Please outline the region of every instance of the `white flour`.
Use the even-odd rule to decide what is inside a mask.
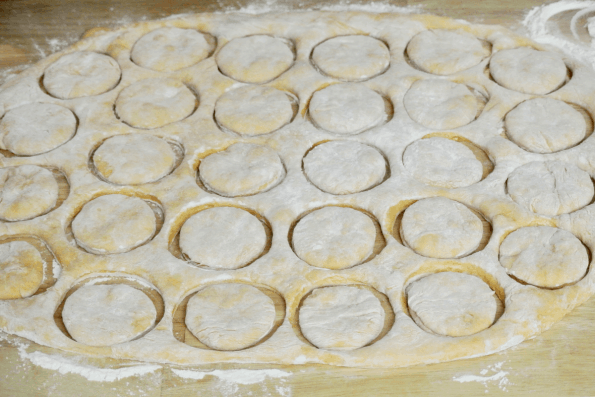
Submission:
[[[464,375],[452,378],[452,380],[460,383],[475,382],[482,383],[486,389],[486,393],[488,393],[488,386],[496,384],[501,391],[508,391],[507,386],[514,385],[507,379],[508,372],[501,369],[505,361],[488,366],[489,367],[480,371],[481,376],[473,375]],[[489,376],[485,376],[490,372],[495,373]]]

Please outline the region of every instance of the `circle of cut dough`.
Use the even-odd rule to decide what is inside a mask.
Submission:
[[[323,191],[334,194],[350,194],[360,192],[371,188],[381,183],[385,177],[387,164],[381,153],[374,148],[361,143],[350,141],[331,141],[316,146],[306,154],[303,160],[304,171],[310,182]]]
[[[104,178],[113,183],[125,185],[126,184],[132,185],[153,182],[163,177],[171,172],[175,164],[176,156],[170,145],[162,139],[150,135],[134,134],[116,136],[108,139],[94,152],[93,161],[97,170]]]
[[[265,248],[267,241],[265,229],[258,218],[246,211],[235,207],[215,207],[198,212],[185,221],[180,231],[180,247],[183,253],[193,262],[216,269],[237,269],[249,264],[261,254]]]
[[[72,223],[72,232],[78,244],[87,251],[97,254],[111,254],[127,252],[139,246],[149,240],[156,231],[156,219],[151,207],[142,199],[119,194],[111,194],[98,197],[85,204],[82,209],[76,216]]]
[[[199,166],[199,175],[205,186],[210,190],[220,195],[229,197],[251,195],[269,190],[279,184],[284,177],[286,172],[280,158],[274,150],[266,146],[247,143],[235,143],[223,151],[212,154],[203,159]]]
[[[492,289],[482,280],[475,276],[454,272],[441,272],[426,276],[410,284],[406,289],[410,314],[416,322],[423,329],[437,334],[454,337],[467,336],[477,333],[491,326],[495,321],[499,306],[497,297]]]
[[[143,334],[155,324],[157,315],[155,307],[151,300],[144,292],[124,284],[114,284],[110,285],[85,285],[79,288],[67,298],[62,311],[63,322],[72,338],[78,342],[91,346],[109,346],[130,341]]]
[[[112,57],[94,52],[82,51],[68,54],[63,56],[46,69],[43,78],[43,84],[48,93],[55,97],[62,99],[70,99],[96,95],[104,93],[114,88],[120,80],[121,72],[119,65]]]
[[[275,320],[276,311],[273,300],[258,289],[250,285],[229,283],[208,286],[198,292],[189,299],[186,312],[185,322],[190,332],[206,345],[213,349],[230,351],[244,349],[254,345],[263,338],[272,330]]]
[[[452,129],[466,125],[475,119],[478,111],[478,107],[477,100],[467,86],[446,80],[430,79],[428,80],[420,80],[414,83],[404,96],[404,105],[407,112],[412,119],[418,123],[428,128],[441,130],[448,129]]]
[[[290,68],[294,61],[294,53],[284,40],[266,35],[255,35],[251,36],[233,39],[222,48],[216,56],[216,60],[220,70],[226,75],[236,80],[247,83],[263,83],[274,79]]]
[[[328,131],[345,135],[355,135],[378,125],[387,119],[384,100],[381,95],[361,84],[348,83],[335,84],[314,93],[309,106],[309,114],[313,122],[319,127]]]
[[[24,241],[13,241],[6,243],[0,244],[0,300],[15,299],[28,297],[34,294],[39,288],[43,281],[44,275],[44,262],[38,250],[32,245]]]
[[[242,135],[252,136],[266,134],[277,130],[290,122],[294,114],[291,96],[286,93],[271,87],[261,86],[245,86],[224,93],[215,104],[215,117],[218,123],[223,127]]]
[[[41,167],[33,165],[22,165],[22,166],[0,169],[0,219],[7,221],[19,221],[33,218],[46,213],[51,210],[55,206],[58,199],[59,191],[58,184],[51,171]]]
[[[455,188],[468,186],[480,181],[483,175],[483,166],[470,149],[463,144],[449,139],[438,137],[417,140],[407,147],[403,156],[403,161],[406,169],[418,180],[429,185],[446,188]]]
[[[346,81],[361,81],[369,79],[383,72],[389,67],[390,59],[390,54],[386,45],[381,41],[372,37],[361,35],[350,35],[332,38],[327,40],[315,47],[312,53],[312,60],[316,67],[325,74],[331,77]]]
[[[439,75],[447,75],[456,73],[470,68],[478,64],[490,54],[490,50],[482,45],[482,43],[472,34],[462,31],[456,31],[438,29],[434,30],[427,30],[417,34],[412,38],[407,47],[407,54],[412,62],[423,71]]]
[[[365,214],[353,208],[329,206],[312,212],[305,216],[298,222],[293,231],[292,244],[296,255],[312,266],[334,270],[345,269],[359,264],[366,260],[372,254],[376,238],[376,228],[374,222]]]
[[[163,27],[155,30],[141,37],[134,45],[131,52],[131,58],[133,62],[143,67],[163,72],[174,71],[196,64],[209,56],[213,49],[213,45],[210,41],[207,36],[193,29],[185,29],[173,27]]]
[[[44,103],[31,103],[8,111],[0,123],[0,134],[1,138],[0,147],[8,150],[16,155],[25,156],[37,155],[54,149],[71,139],[76,132],[77,122],[76,118],[70,110],[59,105]]]
[[[177,80],[166,78],[152,78],[139,81],[123,89],[116,100],[115,112],[125,122],[133,127],[150,129],[160,127],[183,119],[192,114],[197,104],[197,99],[190,89],[181,82]]]
[[[371,292],[365,289],[352,286],[330,286],[316,289],[304,299],[299,310],[299,326],[304,337],[315,346],[321,349],[338,350],[347,350],[356,349],[367,345],[376,339],[380,334],[383,328],[386,314],[378,298]]]
[[[574,146],[584,139],[587,127],[584,117],[580,113],[565,102],[549,98],[535,98],[522,103],[508,113],[505,118],[505,124],[509,138],[522,148],[531,152],[540,153],[553,153]]]
[[[493,78],[497,83],[506,88],[528,94],[546,94],[559,88],[564,84],[567,74],[567,67],[559,55],[553,52],[539,51],[526,47],[504,50],[498,52],[492,56],[489,67],[490,73]]]
[[[470,254],[479,247],[483,234],[483,226],[481,220],[469,209],[465,205],[443,197],[433,197],[420,200],[413,204],[405,210],[401,225],[401,235],[405,243],[418,254],[433,258],[458,258]]]
[[[535,286],[549,288],[557,288],[577,281],[584,276],[589,265],[589,258],[587,250],[580,240],[571,233],[567,231],[547,226],[521,228],[509,234],[503,241],[500,248],[500,262],[509,274],[522,281]]]
[[[508,192],[514,201],[530,211],[548,216],[555,216],[575,211],[589,204],[595,195],[594,186],[589,174],[572,164],[560,161],[537,161],[520,166],[511,173],[507,182]]]

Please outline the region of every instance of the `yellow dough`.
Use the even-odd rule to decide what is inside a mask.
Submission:
[[[32,245],[24,241],[14,241],[0,244],[0,300],[24,298],[33,295],[39,288],[44,278],[44,262],[38,250]]]

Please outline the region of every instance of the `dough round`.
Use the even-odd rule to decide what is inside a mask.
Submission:
[[[203,159],[199,166],[199,174],[202,181],[208,189],[220,195],[229,197],[251,195],[266,191],[278,185],[286,174],[284,166],[276,152],[267,146],[247,143],[235,143],[223,151],[212,154]]]
[[[316,146],[306,154],[303,160],[304,171],[310,182],[323,191],[334,194],[348,194],[360,192],[371,188],[381,183],[385,177],[387,166],[386,161],[382,155],[377,149],[361,143],[350,141],[331,141]]]
[[[283,39],[273,37],[266,35],[254,35],[251,36],[233,39],[222,48],[216,56],[216,60],[220,70],[224,74],[236,80],[247,83],[264,83],[274,79],[290,68],[294,61],[294,53]]]
[[[526,283],[540,287],[555,288],[576,282],[584,276],[589,266],[589,258],[587,250],[580,240],[570,232],[547,226],[521,228],[509,234],[503,241],[500,248],[500,262],[506,269],[509,274]]]
[[[468,255],[478,248],[483,235],[483,225],[481,220],[469,209],[465,205],[443,197],[433,197],[420,200],[406,209],[402,219],[401,228],[401,235],[405,243],[417,253],[424,256],[434,258],[458,258]]]
[[[387,119],[384,100],[381,95],[361,84],[349,83],[335,84],[314,93],[309,106],[309,114],[313,122],[319,127],[331,132],[347,135],[355,135],[378,125]]]
[[[16,155],[25,156],[37,155],[54,149],[68,141],[74,136],[77,126],[77,120],[73,113],[68,109],[59,105],[44,103],[31,103],[8,111],[0,123],[1,148],[8,150]]]
[[[208,57],[212,51],[214,46],[207,36],[193,29],[185,29],[173,27],[163,27],[155,30],[141,37],[135,44],[131,52],[131,60],[135,63],[143,67],[163,72],[174,71],[193,65]]]
[[[185,221],[180,231],[180,247],[183,253],[192,261],[204,266],[216,269],[235,269],[240,268],[250,263],[260,255],[266,247],[267,239],[265,229],[258,218],[246,211],[235,207],[215,207],[198,212]]]
[[[70,99],[101,94],[113,89],[119,82],[121,75],[121,71],[117,62],[109,56],[93,52],[83,51],[71,53],[63,56],[47,68],[43,77],[43,84],[48,93],[55,97],[62,99]]]
[[[24,241],[14,241],[6,243],[0,244],[0,300],[15,299],[28,297],[34,294],[42,284],[44,276],[44,262],[38,250],[32,245]]]
[[[454,337],[467,336],[477,333],[491,326],[495,322],[498,311],[498,298],[490,287],[478,277],[466,274],[454,272],[441,272],[426,276],[410,284],[406,289],[408,301],[409,310],[413,318],[423,329],[437,334]]]
[[[381,41],[370,36],[358,35],[349,35],[332,38],[323,42],[314,48],[311,58],[314,64],[320,71],[329,76],[338,79],[346,81],[361,81],[369,79],[384,72],[389,66],[390,60],[390,54],[386,45]]]
[[[91,346],[109,346],[129,341],[134,339],[148,331],[155,323],[157,314],[154,304],[144,292],[124,284],[113,284],[109,285],[85,285],[79,288],[67,298],[62,311],[63,322],[72,338],[78,342]]]
[[[155,215],[150,206],[140,198],[117,194],[110,194],[98,197],[85,204],[82,209],[75,217],[72,223],[72,231],[78,244],[87,251],[96,254],[111,254],[127,252],[139,246],[152,238],[156,230],[156,222]]]
[[[376,228],[374,222],[365,214],[353,208],[329,206],[312,212],[305,216],[298,222],[293,231],[292,241],[293,249],[298,256],[307,263],[313,266],[334,270],[345,269],[359,264],[366,260],[373,252],[376,236]]]
[[[347,350],[356,349],[367,345],[379,336],[383,328],[386,314],[378,298],[371,292],[365,289],[352,286],[330,286],[316,289],[304,299],[299,310],[299,325],[304,337],[318,348],[334,350]]]
[[[167,78],[152,78],[139,81],[123,89],[116,100],[115,112],[125,122],[133,127],[150,129],[164,126],[181,120],[192,114],[197,104],[197,99],[190,89],[180,81]]]
[[[492,56],[489,68],[491,75],[496,82],[506,88],[529,94],[546,94],[559,88],[564,84],[567,74],[567,67],[559,55],[553,52],[539,51],[526,47],[504,50],[498,52]]]
[[[478,64],[490,54],[490,50],[482,45],[481,41],[471,34],[463,31],[457,31],[437,29],[435,30],[427,30],[417,34],[412,38],[407,47],[407,54],[412,62],[420,69],[429,73],[441,75],[447,75],[456,73],[470,68]]]
[[[553,153],[574,146],[585,138],[587,126],[584,118],[581,113],[562,101],[549,98],[535,98],[522,103],[508,113],[504,119],[508,137],[522,148],[531,152],[540,153]]]
[[[512,199],[523,207],[533,212],[548,216],[554,216],[575,211],[589,204],[595,195],[594,186],[589,174],[572,164],[559,161],[549,161],[545,162],[537,161],[520,166],[511,173],[507,182],[508,192]]]
[[[449,139],[438,137],[417,140],[407,147],[403,156],[403,162],[407,170],[418,180],[429,185],[446,188],[455,188],[468,186],[480,181],[483,175],[483,166],[470,149],[463,144]]]
[[[58,184],[51,171],[41,167],[33,165],[22,165],[22,166],[0,169],[0,219],[7,221],[19,221],[33,218],[46,213],[52,209],[56,204],[59,193],[59,189]]]
[[[176,156],[170,145],[162,139],[150,135],[136,134],[116,136],[105,140],[93,155],[93,161],[97,170],[104,178],[113,183],[125,185],[133,185],[153,182],[169,174],[175,165]]]
[[[267,86],[244,86],[224,93],[215,104],[215,117],[218,123],[223,127],[242,135],[252,136],[266,134],[277,130],[290,122],[294,114],[292,100],[288,93]]]
[[[275,320],[276,312],[273,300],[258,289],[250,285],[229,283],[208,286],[198,292],[189,299],[186,312],[185,322],[190,332],[206,345],[213,349],[230,351],[244,349],[254,345],[263,338],[272,330]]]
[[[457,128],[468,124],[475,119],[478,111],[478,106],[476,98],[467,86],[446,80],[431,79],[416,81],[407,92],[404,97],[404,106],[409,116],[418,123],[428,128],[441,130]]]

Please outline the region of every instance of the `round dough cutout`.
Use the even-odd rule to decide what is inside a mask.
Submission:
[[[31,296],[38,290],[42,283],[44,278],[44,262],[38,250],[32,245],[24,241],[14,241],[0,244],[0,300],[16,299],[25,298]]]

